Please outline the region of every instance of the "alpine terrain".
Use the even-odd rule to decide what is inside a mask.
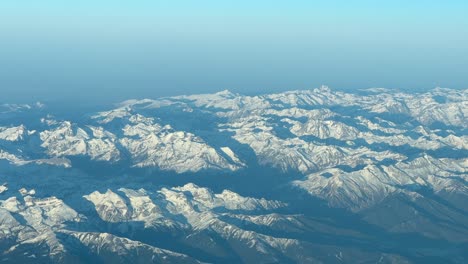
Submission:
[[[97,110],[67,111],[67,107],[39,103],[0,105],[0,262],[5,263],[468,263],[468,91],[442,88],[415,93],[379,88],[347,92],[322,87],[317,89],[251,96],[222,91],[218,93],[126,101]]]

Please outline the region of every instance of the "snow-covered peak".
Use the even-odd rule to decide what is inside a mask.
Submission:
[[[8,189],[7,184],[5,183],[1,185],[0,186],[0,194],[1,194],[7,191]]]
[[[98,213],[103,220],[110,222],[119,222],[129,220],[131,216],[131,212],[128,207],[124,199],[109,189],[104,193],[100,193],[96,191],[88,195],[83,196],[95,205]]]
[[[119,119],[131,116],[131,108],[127,106],[123,106],[109,111],[101,112],[97,114],[92,116],[92,118],[97,120],[99,122],[97,123],[105,124],[109,123],[116,119]]]
[[[29,104],[4,104],[0,105],[0,113],[11,113],[18,112],[27,111],[35,109],[40,109],[45,107],[45,105],[44,104],[40,102],[35,102],[37,103]]]
[[[468,194],[468,187],[458,180],[467,181],[468,164],[466,159],[457,160],[443,159],[437,159],[424,155],[411,161],[402,161],[398,162],[394,165],[368,165],[361,169],[354,170],[349,172],[336,168],[332,168],[308,175],[304,180],[294,182],[293,184],[307,191],[311,194],[324,199],[333,206],[349,208],[353,210],[359,210],[376,205],[387,197],[397,192],[410,193],[416,192],[422,188],[427,188],[438,192],[443,191]]]
[[[120,144],[125,147],[130,154],[135,167],[156,167],[163,170],[173,170],[177,172],[194,172],[206,169],[218,169],[234,171],[244,166],[234,155],[228,160],[215,149],[209,145],[202,139],[191,133],[183,131],[175,131],[168,125],[162,126],[158,124],[146,123],[139,123],[132,125],[126,125],[123,129],[125,137],[120,140]]]
[[[210,190],[206,188],[200,187],[192,183],[189,183],[181,187],[177,187],[169,189],[162,189],[160,192],[170,201],[177,201],[176,203],[184,202],[186,208],[196,208],[201,211],[210,210],[217,208],[221,208],[229,210],[269,210],[284,207],[285,204],[275,201],[268,201],[264,199],[257,199],[248,197],[244,197],[232,191],[226,190],[219,194],[215,194]]]
[[[202,263],[187,255],[178,253],[153,246],[137,241],[107,233],[87,232],[75,232],[65,231],[64,233],[78,240],[91,252],[96,255],[105,257],[111,255],[113,260],[118,260],[119,263],[133,262],[148,263]],[[129,261],[129,256],[131,256],[131,261]]]
[[[116,136],[110,132],[106,131],[102,127],[88,126],[89,132],[84,129],[77,126],[68,121],[64,121],[53,129],[40,132],[40,138],[42,142],[41,146],[47,149],[47,154],[53,157],[76,156],[78,155],[87,156],[94,160],[101,160],[114,162],[120,159],[120,153],[115,144]]]
[[[143,221],[149,224],[159,223],[161,221],[170,222],[171,215],[181,214],[191,219],[194,214],[205,212],[215,213],[215,211],[238,210],[257,211],[271,210],[287,206],[286,204],[276,201],[246,197],[240,195],[231,191],[225,190],[220,194],[213,193],[210,189],[198,186],[192,183],[189,183],[181,187],[163,188],[154,192],[143,189],[135,190],[126,188],[122,188],[117,191],[107,190],[104,194],[97,191],[83,197],[93,203],[101,219],[110,222]]]
[[[28,136],[28,131],[24,125],[19,125],[21,126],[11,127],[0,127],[0,140],[15,141],[20,141],[24,139],[27,134]]]

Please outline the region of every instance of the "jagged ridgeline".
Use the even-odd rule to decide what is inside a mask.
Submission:
[[[384,89],[369,89],[352,92],[336,91],[323,87],[318,89],[252,96],[246,96],[225,91],[219,93],[124,101],[110,109],[69,113],[65,106],[40,105],[0,105],[0,262],[11,263],[149,263],[432,263],[466,263],[468,256],[468,90],[436,89],[427,92],[413,93]]]

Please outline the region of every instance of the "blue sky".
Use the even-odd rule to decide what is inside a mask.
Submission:
[[[0,3],[0,89],[3,95],[2,101],[17,101],[73,98],[114,101],[130,98],[154,97],[187,93],[210,92],[226,89],[247,94],[311,88],[323,84],[342,89],[381,87],[412,89],[428,89],[438,86],[458,88],[468,88],[468,3],[464,1],[384,1],[315,1],[205,1],[144,1],[101,1],[7,0]]]

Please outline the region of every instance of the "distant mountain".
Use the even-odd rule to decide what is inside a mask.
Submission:
[[[468,91],[439,88],[422,93],[411,93],[379,88],[345,92],[322,87],[318,89],[252,96],[223,91],[218,93],[126,101],[101,112],[73,114],[79,118],[63,118],[63,113],[53,111],[41,103],[33,105],[1,105],[0,110],[0,244],[2,262],[115,263],[193,263],[197,262],[224,263],[466,263],[468,254]]]

